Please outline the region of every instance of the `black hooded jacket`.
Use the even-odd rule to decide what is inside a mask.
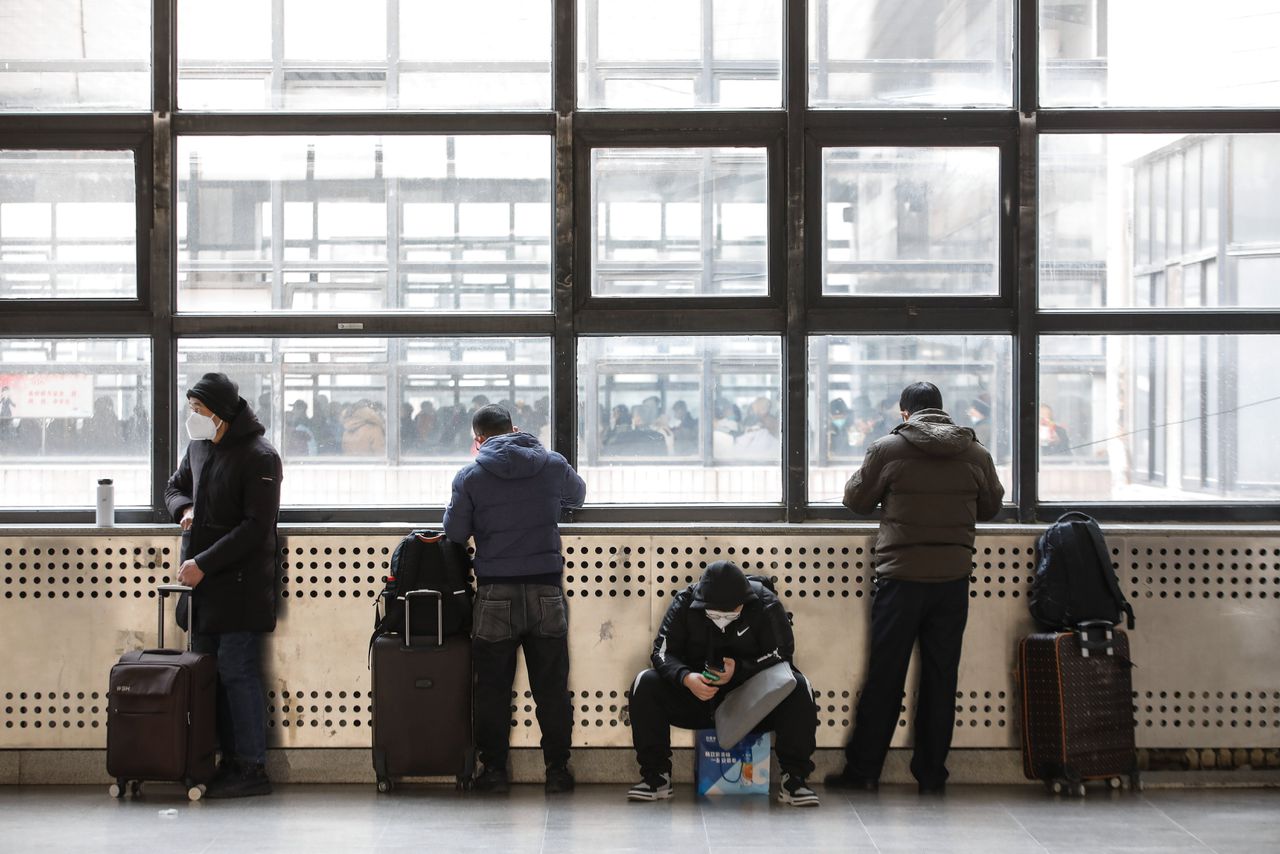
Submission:
[[[274,629],[276,618],[275,580],[279,553],[277,529],[282,473],[281,458],[264,437],[265,428],[243,400],[222,441],[192,440],[176,472],[170,477],[165,492],[166,508],[175,522],[180,522],[184,508],[194,504],[192,527],[184,538],[183,559],[192,558],[205,575],[193,593],[196,630],[204,632],[268,632]]]
[[[751,593],[737,619],[721,631],[706,615],[704,605],[695,600],[700,581],[675,594],[654,643],[651,657],[652,665],[663,678],[680,687],[689,672],[702,672],[709,665],[718,665],[723,657],[735,660],[735,675],[722,687],[719,698],[763,669],[781,661],[792,662],[794,651],[794,635],[786,612],[778,598],[759,581],[750,580]]]

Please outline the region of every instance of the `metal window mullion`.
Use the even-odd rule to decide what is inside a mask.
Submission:
[[[711,148],[702,150],[702,155],[699,159],[700,169],[698,196],[700,205],[701,271],[701,293],[709,296],[714,294],[715,242],[716,168]],[[664,203],[661,208],[666,211],[669,203]]]
[[[271,55],[270,89],[268,96],[271,109],[277,111],[284,109],[284,73],[285,23],[284,0],[271,0]]]
[[[152,110],[149,135],[145,143],[151,150],[144,159],[151,169],[145,184],[137,187],[135,198],[139,209],[145,203],[151,208],[138,222],[150,225],[146,232],[138,230],[139,248],[147,251],[145,265],[141,256],[137,269],[141,278],[139,291],[149,315],[152,374],[151,399],[151,515],[154,521],[169,522],[164,493],[178,445],[177,408],[173,390],[176,384],[177,350],[172,324],[176,276],[173,216],[176,199],[175,165],[176,153],[171,117],[177,101],[176,3],[158,0],[152,3]]]
[[[808,472],[806,419],[808,310],[809,296],[808,275],[820,259],[806,257],[806,214],[809,201],[806,192],[806,163],[820,163],[820,157],[807,161],[806,123],[808,115],[807,88],[807,0],[788,0],[786,8],[784,67],[786,124],[781,167],[782,204],[786,206],[784,221],[781,245],[773,251],[785,252],[785,267],[771,265],[771,270],[785,271],[785,334],[782,353],[783,401],[783,509],[785,521],[794,523],[804,521],[808,515]]]
[[[575,209],[582,197],[580,187],[586,184],[589,173],[577,150],[574,130],[577,78],[576,51],[577,0],[553,0],[553,105],[555,110],[553,178],[554,182],[553,213],[554,236],[552,357],[550,383],[553,447],[573,465],[578,461],[576,442],[577,407],[575,307],[589,287],[589,268],[580,264],[582,248],[589,243],[590,225],[589,206],[582,208],[582,217],[575,217]],[[586,3],[587,27],[594,27],[594,4]],[[595,34],[588,41],[588,63],[594,62]]]
[[[713,105],[719,102],[713,70],[714,58],[714,0],[701,0],[700,9],[701,47],[702,59],[699,71],[699,91],[697,100],[700,104]]]
[[[386,36],[386,68],[384,80],[386,104],[388,109],[396,109],[399,105],[400,79],[400,0],[386,0],[385,18]]]

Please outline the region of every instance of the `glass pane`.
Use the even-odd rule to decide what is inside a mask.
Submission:
[[[151,104],[151,4],[146,0],[0,0],[0,112],[149,111]]]
[[[1192,108],[1199,107],[1280,107],[1280,81],[1274,71],[1280,64],[1280,0],[1170,0],[1155,6],[1131,2],[1089,2],[1085,0],[1040,0],[1041,105],[1056,107]]]
[[[285,110],[318,111],[549,109],[551,105],[552,0],[488,0],[482,3],[406,2],[331,0],[277,0],[279,19],[272,22],[273,4],[262,0],[178,0],[178,91],[180,107],[190,110]]]
[[[132,151],[84,151],[14,150],[0,152],[0,298],[69,299],[122,298],[136,297],[136,248],[135,177]]]
[[[578,341],[578,469],[588,483],[588,502],[598,504],[780,503],[781,499],[781,339],[774,337],[740,335],[731,337],[586,337]]]
[[[593,293],[605,296],[669,297],[674,296],[743,296],[767,294],[767,155],[763,149],[706,148],[702,149],[599,149],[592,152],[593,224]]]
[[[977,295],[998,293],[999,153],[995,148],[832,148],[823,150],[823,293],[838,295]]]
[[[267,339],[223,338],[179,340],[177,399],[206,371],[222,371],[240,386],[240,393],[267,428],[266,438],[281,452],[285,468],[282,504],[293,506],[445,506],[454,474],[473,457],[470,417],[478,407],[495,402],[511,410],[515,426],[550,443],[550,341],[542,338],[427,338]],[[188,442],[184,431],[180,431],[180,455]]]
[[[809,105],[816,107],[851,107],[860,108],[1007,107],[1012,104],[1013,0],[863,0],[809,0]]]
[[[183,311],[372,311],[400,309],[419,311],[549,311],[551,306],[551,139],[540,136],[186,137],[179,139],[177,169],[178,308]]]
[[[150,415],[152,373],[150,341],[143,338],[102,338],[94,339],[0,339],[0,508],[94,506],[98,478],[114,480],[116,505],[139,507],[151,504],[151,467],[152,427]]]
[[[899,402],[902,390],[913,382],[927,381],[939,386],[946,410],[958,425],[971,428],[991,453],[1010,502],[1015,494],[1012,479],[1014,401],[1012,395],[1012,340],[1005,336],[922,336],[864,335],[860,336],[816,336],[809,339],[808,402],[809,448],[809,503],[841,503],[845,483],[861,464],[868,446],[887,435],[902,420]]]
[[[781,60],[783,53],[784,0],[650,0],[644,4],[626,0],[578,0],[578,102],[583,108],[651,109],[710,108],[735,109],[780,108],[782,103]]]
[[[1044,308],[1221,307],[1280,307],[1280,284],[1265,272],[1280,255],[1280,178],[1273,166],[1280,158],[1280,135],[1143,135],[1045,135],[1040,139],[1040,304]],[[1229,188],[1227,239],[1220,245],[1221,187]],[[1208,287],[1200,268],[1209,262],[1222,272]]]
[[[1274,425],[1280,416],[1280,398],[1274,393],[1274,364],[1280,353],[1280,335],[1150,336],[1128,335],[1100,336],[1071,335],[1042,337],[1040,361],[1040,498],[1048,500],[1147,502],[1263,501],[1280,499],[1280,448],[1274,440]]]

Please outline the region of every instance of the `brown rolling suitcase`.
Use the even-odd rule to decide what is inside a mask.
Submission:
[[[161,585],[158,589],[159,612],[158,649],[126,652],[111,669],[108,692],[107,743],[107,772],[117,780],[110,790],[113,797],[122,797],[127,791],[138,796],[143,781],[179,782],[187,788],[190,800],[198,800],[215,771],[216,730],[215,723],[217,669],[215,656],[190,651],[190,633],[187,651],[164,649],[164,603],[169,593],[189,592],[191,588],[181,585]]]
[[[1084,782],[1104,779],[1114,788],[1121,787],[1126,777],[1135,789],[1140,787],[1135,740],[1135,727],[1128,636],[1108,622],[1083,623],[1073,632],[1031,634],[1019,643],[1018,672],[1022,695],[1022,745],[1025,777],[1044,781],[1055,793],[1084,794]]]
[[[379,792],[392,791],[396,778],[411,776],[454,776],[459,788],[469,788],[474,771],[475,758],[472,727],[472,675],[470,638],[464,635],[444,638],[442,595],[437,591],[415,590],[400,598],[405,610],[405,632],[381,634],[373,640],[371,655],[372,685],[372,755]],[[409,601],[417,597],[435,597],[438,605],[434,643],[416,641],[409,622]]]

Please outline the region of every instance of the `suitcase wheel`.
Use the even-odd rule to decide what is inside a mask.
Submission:
[[[1073,796],[1082,798],[1086,796],[1086,788],[1084,782],[1079,782],[1072,785],[1071,789],[1071,793]]]
[[[1046,786],[1052,794],[1057,795],[1063,794],[1066,789],[1066,784],[1060,780],[1046,780],[1045,783]]]
[[[205,785],[193,785],[188,788],[187,793],[188,799],[193,802],[199,801],[203,796],[205,792]]]
[[[381,793],[388,793],[392,791],[394,787],[393,782],[388,778],[381,778],[377,780],[377,790]]]
[[[127,789],[127,781],[123,779],[118,779],[116,782],[109,786],[108,792],[109,796],[116,799],[120,799],[124,796]]]
[[[1123,779],[1117,776],[1109,779],[1108,784],[1112,790],[1120,790],[1123,786]]]

